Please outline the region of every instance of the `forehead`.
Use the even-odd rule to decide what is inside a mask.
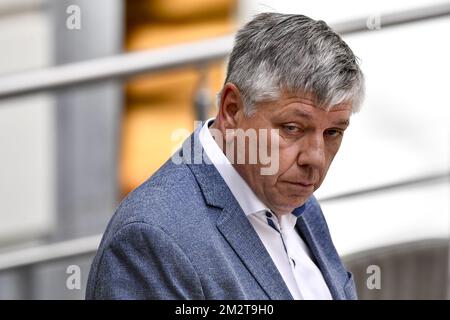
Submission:
[[[307,121],[324,120],[329,120],[335,122],[339,122],[343,124],[348,124],[352,111],[352,104],[349,102],[345,102],[330,106],[327,110],[318,106],[311,95],[283,95],[278,100],[271,103],[266,103],[265,112],[269,114],[271,118],[280,118],[284,120],[292,119],[292,121],[296,120],[300,118]]]

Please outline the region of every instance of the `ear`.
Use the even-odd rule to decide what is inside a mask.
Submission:
[[[236,128],[240,118],[243,116],[243,103],[241,98],[241,94],[237,86],[232,83],[226,83],[223,88],[218,116],[220,117],[220,122],[223,130]]]

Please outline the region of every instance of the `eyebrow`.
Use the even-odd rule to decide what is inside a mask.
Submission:
[[[345,127],[349,126],[350,123],[349,120],[340,120],[332,123],[334,124],[332,125],[345,126]]]
[[[297,109],[293,111],[294,116],[296,116],[304,118],[308,120],[312,120],[313,118],[311,114],[307,112],[300,110]],[[345,126],[345,127],[349,126],[350,123],[348,119],[343,119],[335,122],[333,122],[333,125],[341,126]]]

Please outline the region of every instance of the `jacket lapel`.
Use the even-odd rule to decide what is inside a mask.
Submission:
[[[323,239],[323,235],[328,238],[328,234],[321,233],[320,230],[315,230],[318,226],[321,228],[326,228],[325,221],[318,221],[318,216],[322,216],[322,212],[316,212],[321,208],[317,205],[311,205],[311,201],[316,201],[314,197],[311,197],[307,202],[306,208],[304,212],[297,220],[296,226],[301,235],[302,235],[318,265],[330,290],[332,297],[337,300],[346,299],[345,292],[343,291],[344,283],[342,279],[343,270],[339,270],[337,266],[341,266],[340,259],[335,249],[326,246],[327,239]]]
[[[293,299],[279,272],[258,236],[245,215],[240,208],[225,208],[217,222],[217,227],[221,233],[240,258],[243,263],[254,277],[266,293],[272,299]]]

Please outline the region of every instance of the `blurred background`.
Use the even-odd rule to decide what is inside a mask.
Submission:
[[[238,0],[0,0],[0,299],[82,299],[91,262],[106,226],[120,200],[158,169],[194,128],[195,122],[214,116],[216,112],[215,96],[221,87],[234,32],[254,15],[265,11],[302,14],[325,21],[338,31],[360,59],[367,82],[367,97],[361,112],[352,117],[352,123],[324,184],[316,193],[328,221],[333,240],[348,269],[354,273],[360,299],[449,299],[450,186],[449,182],[450,104],[448,99],[450,68],[450,2],[427,0],[376,1],[364,2],[353,0],[334,1]]]

